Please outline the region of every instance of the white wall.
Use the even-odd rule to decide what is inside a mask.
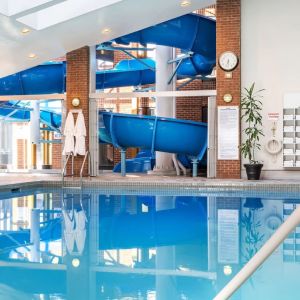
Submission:
[[[273,0],[241,0],[242,7],[241,40],[241,48],[242,88],[249,85],[255,81],[258,88],[265,88],[264,99],[263,121],[265,137],[262,142],[263,146],[267,140],[271,138],[271,122],[267,118],[268,112],[280,112],[280,118],[277,125],[277,132],[276,137],[282,141],[282,111],[283,97],[286,92],[300,92],[300,19],[299,15],[300,9],[300,1],[296,0],[275,1]],[[258,157],[264,164],[264,178],[280,178],[284,176],[292,178],[296,176],[300,179],[300,171],[296,171],[279,172],[285,170],[282,166],[282,153],[280,153],[276,162],[272,161],[272,157],[263,150]]]

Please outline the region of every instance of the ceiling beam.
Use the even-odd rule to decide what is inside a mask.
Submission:
[[[22,100],[26,101],[25,100],[31,101],[32,100],[65,100],[66,98],[66,94],[42,94],[40,95],[14,95],[0,96],[0,101],[5,101]]]
[[[46,3],[30,8],[22,11],[11,16],[12,17],[15,19],[21,18],[22,17],[36,12],[47,8],[53,6],[62,2],[64,2],[67,0],[53,0]]]
[[[215,96],[217,95],[216,90],[191,90],[187,91],[174,91],[146,92],[123,92],[103,93],[105,92],[97,93],[92,93],[88,96],[92,99],[108,98],[111,99],[115,98],[119,98],[152,97],[192,97],[207,96],[207,97],[211,96]]]

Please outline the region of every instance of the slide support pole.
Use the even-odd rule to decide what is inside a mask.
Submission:
[[[192,175],[193,177],[197,177],[198,169],[198,159],[192,159],[192,167],[193,165]]]
[[[126,175],[126,149],[122,149],[120,150],[121,154],[121,176],[125,177]]]

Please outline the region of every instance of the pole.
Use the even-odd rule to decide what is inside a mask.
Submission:
[[[31,256],[32,262],[40,262],[40,210],[38,209],[32,209],[31,212],[31,222],[30,237],[30,241],[33,245],[32,247]]]
[[[126,149],[122,149],[120,150],[121,154],[121,176],[125,177],[126,175]]]
[[[192,169],[193,167],[192,171],[192,175],[193,177],[197,177],[198,173],[198,159],[192,159]]]

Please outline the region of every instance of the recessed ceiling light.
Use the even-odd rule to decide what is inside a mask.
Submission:
[[[182,7],[186,7],[191,5],[191,1],[186,0],[182,0],[184,1],[181,1],[180,6]]]
[[[30,31],[30,29],[28,28],[23,28],[21,31],[22,34],[28,34]]]
[[[37,58],[36,57],[36,54],[34,53],[30,53],[28,56],[28,58],[33,59]]]
[[[102,34],[107,34],[111,32],[111,29],[110,28],[106,28],[102,30]]]

